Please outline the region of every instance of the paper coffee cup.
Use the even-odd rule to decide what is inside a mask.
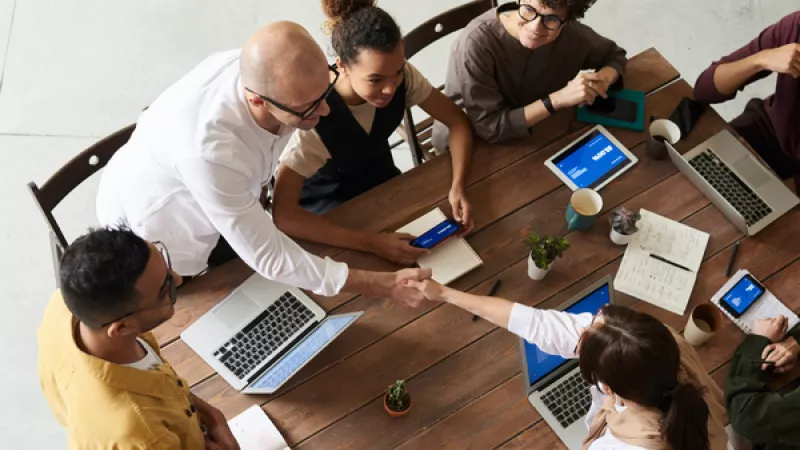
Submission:
[[[713,337],[719,328],[721,323],[721,318],[720,313],[716,306],[710,303],[704,303],[694,308],[690,315],[683,334],[685,340],[694,346],[700,346]]]

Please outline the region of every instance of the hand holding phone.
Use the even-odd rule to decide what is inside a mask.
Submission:
[[[458,222],[451,219],[446,219],[418,237],[410,242],[410,246],[425,249],[431,249],[439,245],[451,237],[461,232],[464,227]]]

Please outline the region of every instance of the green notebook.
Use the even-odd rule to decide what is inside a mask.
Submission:
[[[623,90],[608,94],[614,97],[631,101],[637,104],[636,120],[631,122],[616,119],[601,115],[595,114],[588,110],[585,106],[578,109],[577,115],[577,119],[582,122],[593,124],[599,124],[608,127],[615,127],[629,129],[637,131],[644,131],[645,114],[644,103],[645,96],[643,92],[631,90]]]

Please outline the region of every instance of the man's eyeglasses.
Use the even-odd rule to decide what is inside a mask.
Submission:
[[[334,78],[322,96],[315,101],[305,110],[301,112],[296,111],[270,98],[256,92],[249,88],[245,87],[245,90],[257,96],[264,101],[269,103],[282,111],[289,113],[303,120],[304,120],[311,116],[327,97],[333,89],[340,75],[335,64],[328,65],[329,71],[334,72]]]
[[[555,31],[561,28],[566,22],[555,15],[541,15],[532,5],[519,3],[518,6],[518,14],[524,21],[529,22],[534,21],[537,17],[541,17],[541,22],[543,27],[551,31]]]
[[[175,283],[173,276],[170,256],[166,247],[163,243],[156,241],[152,243],[160,252],[165,261],[167,269],[167,275],[159,290],[159,301],[166,289],[170,305],[174,305],[177,300],[177,286]],[[120,316],[113,320],[107,322],[101,325],[101,328],[104,328],[115,322],[127,317],[146,311],[154,309],[163,308],[167,303],[162,304],[159,302],[160,304],[148,307],[138,309]]]

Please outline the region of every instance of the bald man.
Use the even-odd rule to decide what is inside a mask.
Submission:
[[[325,55],[310,35],[299,25],[287,21],[267,25],[253,35],[242,49],[213,54],[160,95],[140,117],[130,141],[115,154],[103,172],[97,200],[97,217],[103,225],[125,224],[145,240],[162,242],[170,251],[173,270],[187,278],[238,256],[258,273],[266,278],[329,296],[345,291],[392,298],[415,306],[424,299],[403,284],[404,279],[430,277],[430,271],[408,269],[395,273],[369,272],[349,269],[345,264],[311,255],[277,229],[259,201],[261,192],[273,175],[279,157],[294,128],[311,129],[330,111],[325,99],[331,88]]]

